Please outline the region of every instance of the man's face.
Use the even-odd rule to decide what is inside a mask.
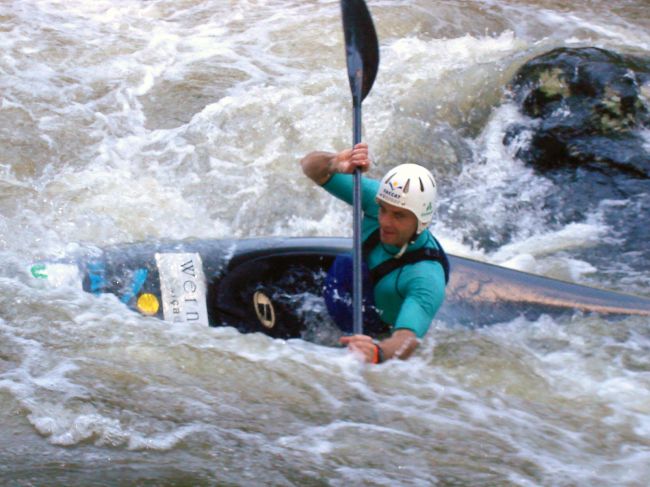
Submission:
[[[379,209],[380,239],[382,243],[388,244],[400,247],[409,241],[416,231],[418,223],[417,219],[413,213],[409,210],[388,204],[382,201],[378,201]]]

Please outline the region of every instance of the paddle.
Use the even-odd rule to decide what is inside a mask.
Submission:
[[[341,0],[341,6],[346,52],[347,67],[353,103],[353,146],[361,141],[362,102],[370,91],[378,70],[379,58],[378,41],[370,13],[364,0]],[[362,298],[362,272],[361,221],[362,217],[361,204],[361,172],[357,168],[354,172],[353,201],[353,329],[354,334],[363,334]]]

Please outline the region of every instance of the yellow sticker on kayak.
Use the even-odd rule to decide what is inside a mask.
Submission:
[[[153,294],[149,293],[144,293],[138,297],[137,304],[137,309],[142,313],[146,315],[154,315],[158,312],[159,308],[159,301],[157,297]]]

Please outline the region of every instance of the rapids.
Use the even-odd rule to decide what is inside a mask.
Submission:
[[[0,3],[0,429],[0,483],[6,485],[381,485],[644,486],[650,476],[650,322],[638,317],[613,322],[580,313],[566,319],[515,320],[484,328],[460,328],[437,319],[416,355],[408,361],[366,367],[342,349],[239,333],[233,329],[173,325],[130,312],[112,295],[96,297],[71,288],[52,289],[36,285],[26,272],[33,260],[61,257],[76,250],[145,240],[266,236],[351,235],[351,210],[308,183],[297,163],[311,149],[342,149],[351,142],[351,102],[345,66],[339,6],[337,0],[15,0]],[[503,95],[509,80],[526,59],[560,46],[595,46],[646,57],[650,51],[650,19],[647,0],[564,2],[555,0],[368,0],[380,40],[381,60],[377,80],[364,105],[364,136],[376,159],[375,177],[397,162],[419,162],[431,167],[439,180],[441,199],[433,230],[451,253],[571,281],[649,296],[650,271],[643,258],[647,239],[624,241],[603,216],[614,208],[648,208],[650,195],[596,202],[577,219],[556,221],[543,202],[562,188],[525,166],[502,143],[506,127],[522,117]],[[625,248],[624,256],[599,254],[601,242]]]

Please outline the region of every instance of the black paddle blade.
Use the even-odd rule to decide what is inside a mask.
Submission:
[[[379,61],[379,55],[378,40],[371,16],[364,0],[341,0],[341,7],[346,50],[346,59],[350,85],[355,106],[360,105],[371,89],[377,73]]]

